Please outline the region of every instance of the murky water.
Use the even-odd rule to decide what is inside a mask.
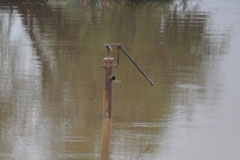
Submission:
[[[155,83],[154,88],[149,85],[126,58],[122,56],[120,60],[120,66],[114,70],[117,79],[113,85],[113,113],[111,147],[111,159],[122,160],[133,159],[166,160],[240,160],[240,154],[240,118],[239,97],[240,84],[239,62],[240,14],[240,1],[236,0],[196,0],[142,1],[136,2],[132,1],[56,0],[49,0],[46,4],[40,3],[29,3],[0,0],[0,160],[46,160],[99,159],[101,149],[103,78],[102,59],[105,55],[106,51],[103,44],[111,42],[121,42],[126,50],[131,54]]]

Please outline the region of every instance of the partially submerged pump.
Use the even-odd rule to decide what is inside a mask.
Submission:
[[[103,58],[103,63],[104,61],[103,67],[105,71],[104,76],[104,87],[103,106],[103,112],[102,131],[102,137],[101,156],[101,160],[109,160],[110,146],[111,129],[112,119],[112,81],[115,80],[115,76],[113,74],[113,68],[114,66],[118,66],[120,63],[120,52],[122,51],[126,56],[135,66],[138,70],[145,78],[151,85],[154,85],[153,81],[149,78],[137,64],[132,57],[130,57],[128,53],[123,49],[120,43],[115,43],[111,44],[105,44],[105,45],[107,49],[107,56]],[[114,58],[110,56],[110,52],[114,46],[115,47],[117,48],[117,64],[114,64]]]

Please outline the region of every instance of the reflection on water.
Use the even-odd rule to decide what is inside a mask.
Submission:
[[[121,42],[126,49],[137,61],[140,65],[153,79],[156,85],[151,88],[126,58],[121,57],[120,67],[115,69],[115,73],[118,80],[114,83],[114,93],[111,149],[111,159],[180,159],[239,159],[237,150],[239,142],[238,136],[240,129],[237,125],[240,112],[237,108],[238,90],[237,64],[239,46],[237,45],[239,34],[239,2],[234,0],[228,2],[211,0],[196,1],[192,0],[146,1],[123,1],[73,0],[69,1],[61,0],[51,0],[45,2],[0,1],[0,145],[0,159],[4,160],[15,159],[19,160],[72,159],[99,159],[101,145],[103,70],[99,67],[105,54],[104,43],[115,42]]]

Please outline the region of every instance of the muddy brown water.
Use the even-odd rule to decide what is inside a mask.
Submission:
[[[116,79],[113,85],[113,114],[110,159],[123,160],[143,159],[150,160],[240,160],[240,132],[240,110],[239,105],[240,93],[239,51],[240,25],[240,2],[236,0],[205,0],[141,1],[59,0],[50,0],[46,3],[38,2],[30,3],[2,0],[0,4],[0,160],[62,160],[85,159],[94,160],[100,158],[101,146],[103,87],[103,78],[102,59],[105,55],[106,51],[103,44],[111,42],[121,42],[125,48],[155,83],[153,87],[149,85],[128,60],[121,54],[120,66],[114,69]]]

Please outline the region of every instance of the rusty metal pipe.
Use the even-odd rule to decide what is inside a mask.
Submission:
[[[110,147],[111,127],[112,109],[112,81],[116,78],[112,75],[114,63],[113,65],[114,58],[109,56],[108,56],[103,59],[104,65],[103,64],[104,72],[104,87],[103,106],[103,114],[102,133],[102,137],[101,156],[101,160],[107,160],[109,159]]]

